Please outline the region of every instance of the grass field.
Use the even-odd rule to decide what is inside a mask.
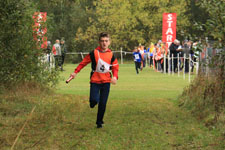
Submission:
[[[138,76],[136,73],[133,64],[124,64],[120,66],[118,85],[111,86],[110,100],[123,100],[142,99],[163,98],[170,100],[175,100],[178,95],[182,92],[184,87],[188,85],[188,80],[187,76],[185,81],[183,78],[183,76],[179,77],[177,75],[171,76],[173,75],[167,75],[153,71],[153,69],[145,68]],[[65,82],[61,82],[58,88],[57,92],[63,94],[73,94],[78,95],[85,96],[89,94],[89,84],[90,70],[90,66],[87,66],[79,73],[76,79],[72,81],[68,86]],[[62,78],[65,80],[69,75],[69,74],[73,72],[76,65],[67,65],[66,67],[67,71],[62,73]]]
[[[66,150],[135,150],[221,150],[225,148],[224,144],[217,134],[215,130],[210,131],[187,112],[178,107],[177,98],[182,92],[183,88],[188,85],[188,79],[184,80],[180,77],[158,73],[149,68],[145,68],[139,75],[135,74],[134,64],[128,64],[120,65],[118,85],[112,86],[104,119],[105,124],[102,129],[97,129],[95,124],[97,111],[97,107],[90,110],[88,101],[89,95],[89,82],[90,66],[88,66],[79,73],[76,79],[72,80],[69,84],[65,84],[65,80],[77,65],[66,64],[65,70],[61,75],[61,80],[56,89],[56,94],[44,95],[41,100],[36,98],[27,100],[26,96],[13,102],[1,101],[0,114],[1,118],[0,123],[0,146],[6,149],[11,146],[16,136],[26,119],[33,106],[37,106],[31,119],[21,135],[15,148],[19,150],[23,149]],[[16,109],[18,114],[13,114]]]

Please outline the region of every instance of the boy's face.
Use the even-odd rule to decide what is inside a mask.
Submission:
[[[110,44],[110,40],[109,37],[101,37],[99,41],[100,46],[102,50],[107,50]]]

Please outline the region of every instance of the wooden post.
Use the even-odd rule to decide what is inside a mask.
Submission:
[[[174,75],[174,58],[172,53],[172,75]]]
[[[184,68],[183,73],[183,77],[185,80],[185,69],[186,65],[185,67],[186,58],[186,54],[184,54],[184,65],[183,70]]]
[[[189,69],[189,84],[191,80],[190,76],[191,78],[191,54],[189,54],[189,67],[188,65]]]
[[[121,52],[121,64],[123,64],[123,55],[122,52],[123,54],[122,48],[122,46],[120,50]]]
[[[55,68],[55,59],[53,54],[51,52],[50,57],[50,65],[51,69]]]
[[[169,76],[171,72],[170,68],[171,70],[171,66],[170,57],[168,54],[168,74]]]
[[[180,58],[178,53],[178,77],[180,77]]]
[[[82,52],[81,51],[80,53],[83,61],[84,57]]]
[[[164,53],[164,68],[163,66],[164,70],[164,74],[166,74],[166,55]]]

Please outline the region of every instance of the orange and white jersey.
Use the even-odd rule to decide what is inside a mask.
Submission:
[[[91,65],[92,70],[91,75],[91,83],[110,83],[111,81],[111,71],[112,73],[114,78],[115,76],[118,80],[118,75],[119,65],[117,60],[114,56],[111,50],[109,49],[103,52],[100,47],[97,47],[94,51],[90,52],[82,61],[75,70],[75,74],[76,73],[80,72],[81,69],[89,63],[92,62],[92,67]]]
[[[101,58],[98,50],[97,49],[98,59],[95,72],[104,73],[110,72],[110,67],[112,66],[111,63],[110,61],[110,63],[106,62],[102,59]]]

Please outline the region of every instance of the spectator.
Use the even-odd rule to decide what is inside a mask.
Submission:
[[[138,50],[140,53],[142,57],[141,60],[141,71],[143,69],[144,65],[144,46],[143,46],[140,44],[138,48]]]
[[[162,47],[161,46],[162,42],[163,41],[159,40],[156,46],[156,54],[155,58],[157,62],[157,71],[160,71],[161,72],[163,68],[162,68],[163,54]]]
[[[47,41],[47,47],[45,51],[47,57],[47,61],[49,64],[50,66],[50,58],[51,48],[52,50],[51,45],[51,41]]]
[[[154,67],[153,66],[154,70],[157,70],[157,44],[155,42],[153,52],[153,65]]]
[[[188,73],[189,71],[189,56],[191,53],[191,41],[185,41],[184,44],[183,49],[183,53],[186,57],[185,64],[184,62],[185,69],[185,73]]]
[[[153,56],[154,44],[152,42],[149,46],[149,47],[147,51],[149,52],[149,62],[151,68],[153,65]]]
[[[144,52],[142,57],[143,61],[143,68],[145,68],[146,64],[147,56],[147,52],[145,47],[143,46],[142,45],[142,49]]]
[[[60,42],[61,50],[61,54],[62,52],[61,59],[61,71],[64,71],[63,66],[65,58],[67,52],[67,48],[65,44],[65,40],[63,39],[62,38]]]
[[[59,66],[61,69],[61,55],[62,55],[61,51],[60,40],[59,42],[58,38],[53,46],[52,51],[54,55],[55,61],[55,67],[57,70]]]
[[[180,43],[179,40],[175,39],[173,43],[171,44],[169,48],[170,52],[170,57],[172,58],[172,55],[174,57],[173,60],[173,71],[176,72],[177,72],[177,55],[178,51],[177,50],[178,48]],[[171,66],[170,64],[171,67],[170,70],[172,70],[172,60],[170,62]]]

